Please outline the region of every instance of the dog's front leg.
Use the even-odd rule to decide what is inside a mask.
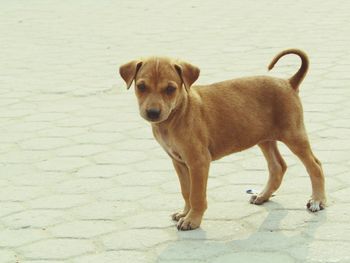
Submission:
[[[177,212],[172,215],[172,219],[176,221],[177,221],[181,218],[186,216],[188,213],[190,209],[190,199],[189,201],[190,195],[190,178],[189,171],[185,163],[181,163],[173,159],[172,159],[174,167],[178,176],[181,188],[182,195],[184,199],[185,203],[185,204],[184,208],[182,212]]]
[[[180,230],[190,230],[195,229],[199,227],[204,213],[207,207],[206,192],[208,175],[210,163],[210,157],[209,153],[205,154],[200,153],[192,159],[187,162],[190,178],[190,194],[189,198],[190,202],[190,209],[186,216],[181,218],[178,222],[177,227]]]

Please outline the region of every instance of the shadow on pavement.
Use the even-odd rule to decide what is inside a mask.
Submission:
[[[266,206],[262,206],[262,209],[266,209],[268,213],[262,224],[246,238],[240,239],[235,239],[235,233],[232,231],[232,238],[227,241],[221,241],[207,238],[207,232],[201,228],[185,234],[179,231],[177,240],[167,245],[159,255],[156,262],[174,262],[178,261],[185,262],[218,262],[222,263],[229,262],[270,262],[281,262],[285,263],[292,262],[307,262],[309,257],[309,247],[314,239],[314,235],[319,227],[326,221],[326,210],[312,215],[311,219],[304,220],[304,223],[300,225],[297,221],[294,229],[280,227],[282,219],[287,219],[292,221],[287,225],[293,225],[293,218],[287,218],[293,214],[293,210],[286,209],[278,203],[271,201]],[[301,208],[299,213],[310,213]],[[220,221],[216,227],[220,228]],[[253,214],[250,219],[254,218]],[[252,229],[248,228],[247,232]]]

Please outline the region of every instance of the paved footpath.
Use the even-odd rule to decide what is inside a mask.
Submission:
[[[0,263],[25,263],[206,262],[350,262],[350,160],[350,66],[349,1],[266,1],[226,1],[158,1],[154,0],[102,1],[38,1],[2,0],[0,6]],[[132,59],[155,54],[184,58],[201,68],[200,84],[241,76],[260,74],[290,77],[301,64],[297,57],[284,57],[270,74],[265,68],[276,53],[288,47],[299,47],[310,55],[311,69],[301,88],[301,97],[304,104],[306,124],[315,153],[323,163],[326,176],[329,208],[316,214],[306,212],[305,205],[311,192],[309,179],[302,164],[281,144],[281,149],[289,167],[282,186],[270,202],[260,207],[248,204],[247,189],[260,189],[267,179],[266,163],[257,147],[212,163],[209,180],[208,209],[201,228],[190,232],[177,232],[169,215],[183,206],[178,181],[169,159],[153,139],[149,125],[139,117],[133,90],[127,91],[116,71],[119,65]]]

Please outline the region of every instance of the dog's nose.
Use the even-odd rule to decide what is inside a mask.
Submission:
[[[147,115],[147,117],[150,119],[154,120],[159,118],[161,110],[159,109],[152,108],[147,110],[146,109]]]

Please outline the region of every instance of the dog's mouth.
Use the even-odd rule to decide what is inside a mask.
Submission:
[[[147,119],[148,122],[154,124],[160,123],[165,120],[151,120]]]
[[[145,120],[149,122],[154,124],[159,123],[160,123],[166,120],[166,118],[151,118],[142,116]]]

